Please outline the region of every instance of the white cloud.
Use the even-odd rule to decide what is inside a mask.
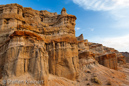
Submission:
[[[80,30],[80,28],[78,27],[75,28],[76,30]]]
[[[106,38],[98,37],[92,38],[88,41],[100,43],[104,45],[105,46],[111,47],[116,49],[120,51],[128,51],[129,53],[129,42],[128,38],[129,40],[129,35],[123,35],[125,36],[117,37],[112,37]]]
[[[106,17],[107,16],[111,16],[116,22],[111,24],[111,27],[115,29],[129,29],[129,0],[72,0],[73,2],[86,10],[100,11],[104,13]],[[119,37],[111,37],[105,38],[95,37],[88,40],[92,42],[97,42],[102,44],[106,46],[114,48],[120,51],[128,51],[129,53],[129,34],[127,35],[126,35]],[[127,31],[129,30],[124,30]]]
[[[113,24],[112,27],[116,28],[129,29],[129,15],[128,17],[129,11],[129,0],[72,0],[73,2],[86,10],[90,10],[99,11],[107,12],[107,15],[113,16],[111,17],[116,20],[116,23]]]
[[[85,9],[98,10],[98,11],[102,10],[107,11],[108,10],[112,10],[122,8],[129,7],[129,0],[73,0],[74,3],[77,4]]]

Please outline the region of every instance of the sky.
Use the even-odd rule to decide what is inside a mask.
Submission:
[[[105,46],[111,47],[116,49],[122,52],[129,52],[129,0],[0,0],[0,5],[4,4],[17,3],[23,6],[24,7],[30,7],[36,10],[47,10],[50,12],[58,12],[56,13],[60,14],[62,8],[65,7],[67,11],[68,14],[71,14],[76,16],[77,17],[75,29],[76,31],[76,36],[78,36],[82,33],[85,39],[88,39],[89,42],[94,42],[103,44]]]

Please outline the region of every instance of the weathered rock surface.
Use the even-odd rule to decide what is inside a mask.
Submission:
[[[109,68],[113,69],[117,69],[117,58],[115,53],[110,53],[112,54],[108,54],[100,56],[97,58],[97,61],[101,64]]]
[[[34,79],[38,80],[42,80],[46,81],[43,83],[46,85],[47,83],[49,71],[48,70],[48,54],[46,50],[44,49],[45,43],[43,41],[39,40],[33,40],[35,39],[30,37],[28,38],[21,36],[14,36],[16,37],[9,36],[11,37],[6,44],[2,45],[0,50],[2,50],[0,54],[0,59],[1,63],[0,66],[4,69],[2,69],[3,79],[7,79],[9,77],[17,76],[17,77],[22,75],[28,72],[32,74],[34,78]]]
[[[49,73],[55,75],[73,80],[76,80],[78,74],[77,70],[78,66],[78,49],[77,40],[75,36],[75,29],[74,31],[76,17],[73,15],[68,15],[65,8],[62,9],[61,14],[61,15],[56,14],[58,13],[51,13],[45,10],[46,11],[40,11],[34,10],[31,8],[25,8],[20,5],[16,4],[9,4],[5,5],[1,5],[0,8],[0,79],[7,79],[14,76],[17,77],[21,76],[27,73],[31,74],[35,80],[43,80],[44,82],[44,86],[48,86],[48,81]]]
[[[117,63],[125,63],[125,59],[123,55],[116,50],[115,49],[106,47],[101,44],[93,43],[87,41],[89,40],[84,40],[82,33],[79,37],[75,37],[75,24],[76,16],[67,14],[66,10],[67,9],[63,8],[60,15],[56,13],[52,13],[47,11],[38,11],[31,8],[25,8],[20,5],[16,4],[9,4],[5,5],[0,5],[0,85],[14,86],[18,86],[18,84],[2,83],[3,80],[18,80],[43,81],[43,83],[38,85],[34,83],[28,86],[84,86],[88,85],[94,86],[97,85],[88,80],[95,78],[99,83],[99,78],[103,77],[107,76],[106,79],[107,80],[111,78],[110,76],[121,78],[113,81],[115,86],[120,84],[116,84],[121,80],[125,80],[125,74],[112,69],[118,69]],[[88,76],[85,76],[86,73],[90,74],[90,79],[84,79]],[[94,72],[100,76],[94,78]],[[27,86],[29,85],[26,83],[21,85]],[[114,75],[119,73],[122,74],[118,76]],[[102,86],[106,85],[102,81]],[[128,82],[129,81],[125,81],[127,86]]]
[[[117,63],[123,63],[121,64],[126,63],[125,60],[124,56],[119,52],[116,50],[115,49],[106,47],[101,44],[96,43],[88,42],[88,40],[84,40],[82,33],[78,38],[77,36],[78,43],[79,57],[79,58],[90,57],[86,55],[88,53],[86,52],[93,53],[89,55],[92,55],[93,59],[94,57],[96,61],[97,60],[99,63],[100,64],[112,69],[117,69]],[[82,53],[83,51],[83,55]]]
[[[129,53],[127,52],[121,52],[124,57],[125,55],[126,61],[128,64],[129,62]]]

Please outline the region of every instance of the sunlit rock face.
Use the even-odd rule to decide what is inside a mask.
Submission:
[[[106,47],[101,44],[96,43],[88,42],[88,40],[84,40],[82,33],[79,37],[75,37],[75,24],[76,16],[67,14],[65,7],[61,10],[61,14],[53,13],[47,11],[41,10],[43,11],[34,10],[31,8],[27,8],[20,6],[22,5],[14,4],[8,4],[6,5],[0,5],[0,86],[4,84],[1,84],[1,80],[15,79],[18,80],[28,80],[43,81],[43,83],[37,86],[81,86],[79,80],[78,82],[78,77],[80,77],[80,79],[84,79],[80,76],[82,72],[82,71],[86,70],[90,68],[98,68],[103,66],[101,65],[106,66],[103,68],[108,70],[108,68],[109,68],[117,70],[117,63],[125,63],[124,56],[116,50],[115,49]],[[12,85],[11,85],[7,83],[5,84],[8,86],[18,86],[14,84]],[[30,85],[35,86],[35,83]],[[24,86],[28,86],[26,83]],[[83,85],[84,86],[87,84]]]
[[[48,70],[48,54],[45,48],[45,42],[42,40],[34,39],[36,38],[28,36],[29,34],[29,32],[21,31],[17,31],[10,35],[10,39],[3,45],[1,47],[1,52],[0,59],[1,63],[0,65],[2,68],[1,74],[2,74],[4,79],[7,79],[15,76],[18,77],[23,75],[27,73],[33,74],[32,75],[35,80],[44,80],[45,84],[44,82],[45,86],[47,83],[49,71]],[[32,33],[31,34],[32,36]]]
[[[125,61],[125,57],[119,52],[113,48],[111,48],[104,46],[101,44],[96,43],[88,42],[88,40],[84,40],[82,33],[78,38],[77,36],[78,44],[79,58],[80,59],[85,58],[92,57],[100,64],[109,68],[117,70],[117,63],[123,64],[127,63]]]
[[[45,10],[41,11],[34,10],[31,8],[25,8],[20,5],[16,4],[8,4],[6,5],[0,5],[0,78],[7,79],[10,77],[18,77],[23,75],[27,73],[31,74],[35,80],[44,80],[44,85],[46,86],[48,85],[48,81],[49,73],[55,75],[73,80],[76,80],[78,74],[77,70],[78,66],[78,47],[77,40],[75,36],[75,23],[76,17],[73,15],[68,15],[65,8],[62,9],[61,14],[61,15],[56,14],[58,13],[51,13]]]

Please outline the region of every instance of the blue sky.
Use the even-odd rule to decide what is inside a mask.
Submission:
[[[128,51],[129,53],[129,9],[129,0],[0,0],[0,4],[4,4],[17,3],[23,6],[24,7],[30,7],[36,10],[47,10],[51,12],[57,12],[59,15],[61,10],[64,6],[66,9],[68,14],[71,14],[76,16],[77,17],[76,24],[76,29],[75,27],[76,32],[76,36],[78,36],[81,34],[83,34],[85,39],[87,39],[91,42],[94,42],[101,43],[106,46],[115,48],[116,49],[120,51]]]

